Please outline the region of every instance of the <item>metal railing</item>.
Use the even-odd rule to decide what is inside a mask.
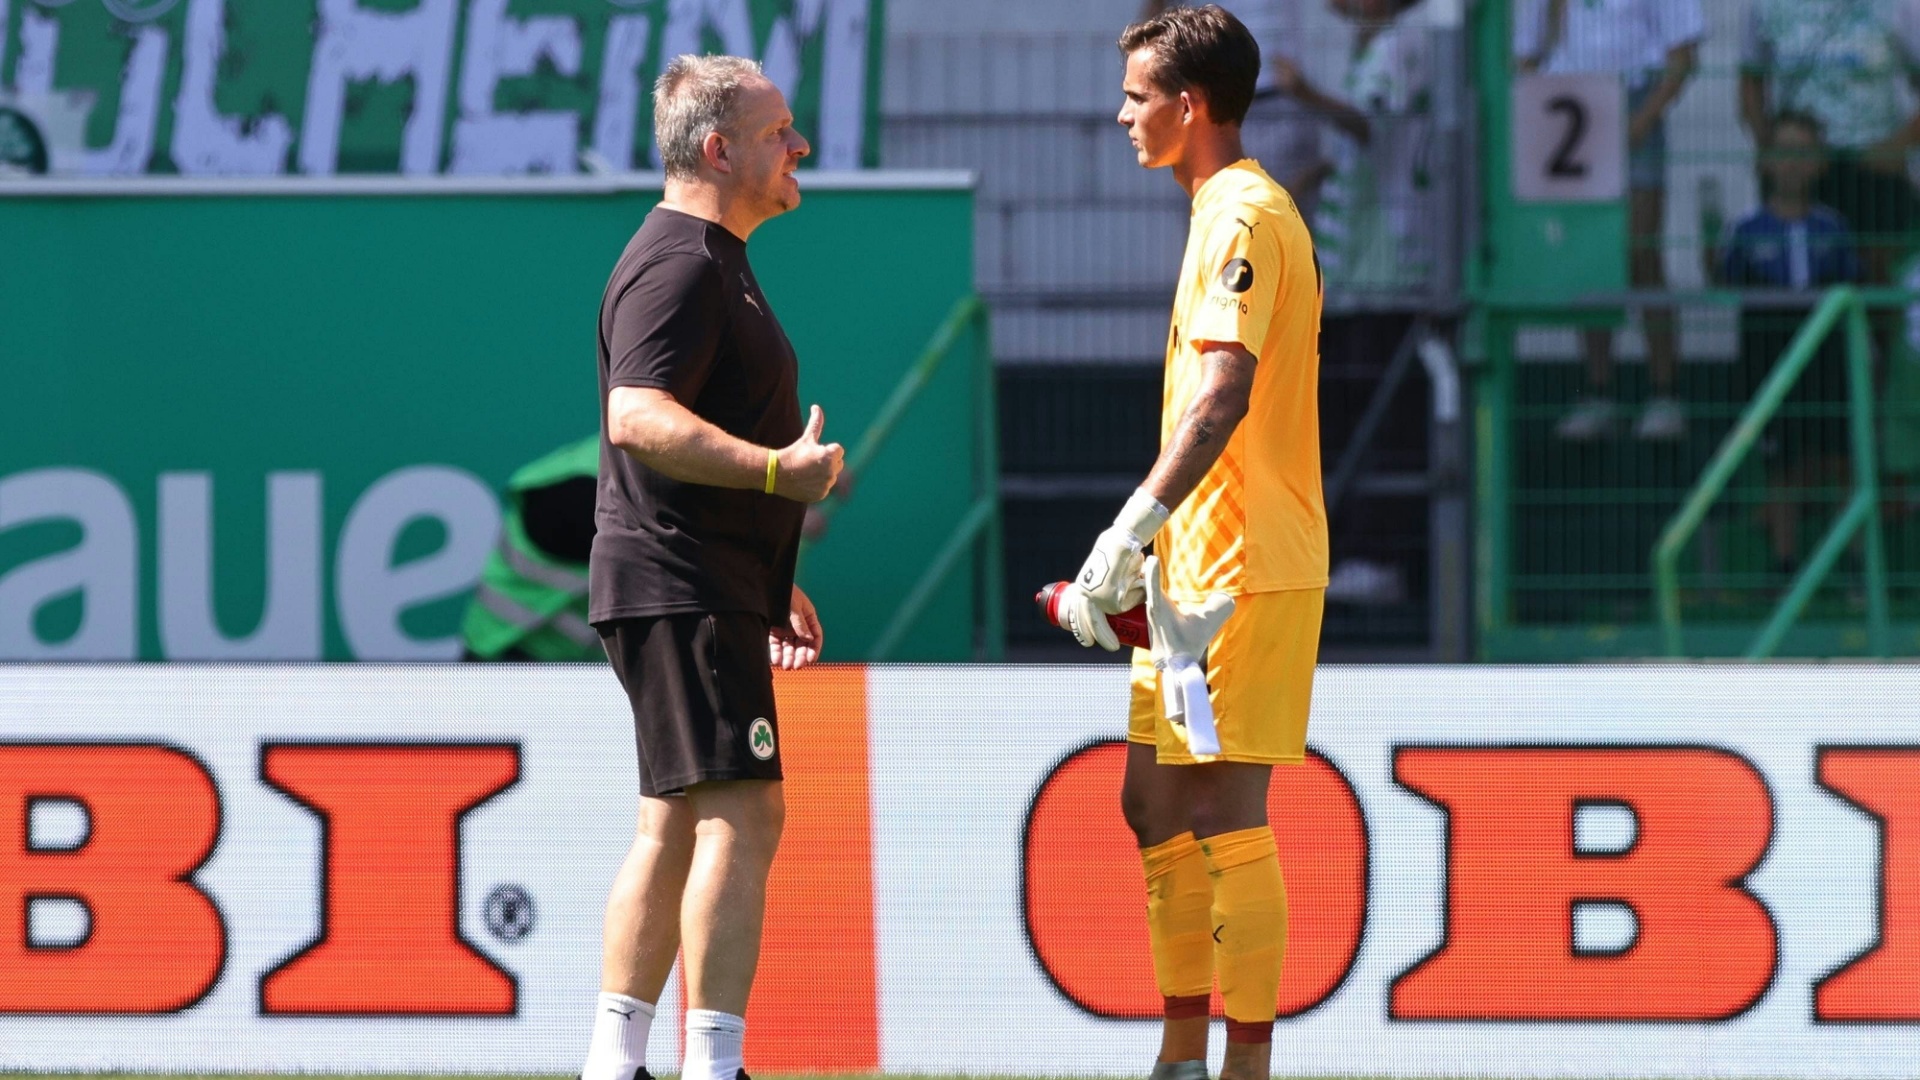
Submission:
[[[1513,12],[1540,9],[1517,0],[1486,0],[1471,7],[1486,229],[1468,269],[1475,309],[1466,340],[1474,376],[1478,643],[1482,659],[1512,662],[1612,657],[1912,654],[1920,650],[1920,467],[1915,466],[1919,309],[1889,283],[1916,281],[1900,268],[1920,231],[1905,174],[1861,155],[1859,103],[1831,103],[1834,115],[1771,147],[1756,142],[1753,89],[1773,103],[1796,97],[1780,71],[1755,62],[1741,39],[1757,0],[1701,0],[1708,18],[1696,69],[1666,117],[1664,139],[1627,150],[1629,198],[1602,205],[1521,201],[1511,184],[1522,129],[1513,110]],[[1855,285],[1863,315],[1832,314],[1824,340],[1807,339],[1789,377],[1779,367],[1829,286]],[[1812,214],[1835,236],[1810,271],[1791,258],[1794,221]],[[1839,331],[1864,321],[1867,376]],[[1530,245],[1545,234],[1560,253],[1542,258]],[[1863,494],[1862,476],[1886,495],[1882,504]],[[1548,287],[1535,268],[1567,275]],[[1904,86],[1893,64],[1879,74]]]
[[[1818,354],[1823,342],[1844,321],[1848,391],[1848,419],[1854,493],[1745,653],[1748,661],[1769,658],[1854,538],[1863,533],[1869,651],[1876,657],[1888,656],[1890,636],[1886,562],[1879,515],[1880,496],[1874,429],[1876,407],[1871,368],[1872,346],[1865,303],[1859,289],[1835,287],[1807,319],[1780,362],[1722,442],[1712,461],[1663,532],[1653,551],[1655,601],[1667,656],[1684,656],[1678,563],[1681,552],[1759,441],[1766,426]]]
[[[974,623],[977,629],[975,656],[986,661],[999,661],[1004,655],[1005,625],[1000,504],[998,490],[998,441],[991,342],[987,309],[979,297],[970,295],[957,301],[918,357],[903,375],[846,458],[840,485],[849,491],[872,464],[917,399],[964,338],[970,346],[974,428],[973,503],[901,602],[870,648],[866,659],[871,662],[886,661],[918,622],[940,587],[970,551],[974,558],[976,579]],[[822,502],[817,510],[823,526],[845,502],[839,496]]]
[[[1920,425],[1919,363],[1920,295],[1910,288],[1849,287],[1868,330],[1867,378],[1852,375],[1845,331],[1856,317],[1839,314],[1792,376],[1780,369],[1821,304],[1838,304],[1829,294],[1778,289],[1595,293],[1570,298],[1555,310],[1492,301],[1468,335],[1472,353],[1476,540],[1476,631],[1481,659],[1516,662],[1675,655],[1656,577],[1661,543],[1710,473],[1717,489],[1704,510],[1695,510],[1674,569],[1685,618],[1683,652],[1695,657],[1741,657],[1762,641],[1766,655],[1830,657],[1881,651],[1867,623],[1885,596],[1889,655],[1920,652],[1920,471],[1914,464]],[[1734,359],[1691,357],[1681,365],[1679,394],[1689,421],[1684,438],[1657,442],[1632,436],[1630,415],[1618,416],[1607,436],[1576,442],[1556,432],[1583,374],[1576,364],[1524,360],[1519,340],[1531,327],[1662,303],[1726,323],[1739,350]],[[1869,473],[1880,496],[1871,530],[1884,557],[1884,591],[1861,532],[1819,551],[1838,517],[1867,512],[1858,478]],[[1636,402],[1646,382],[1642,364],[1624,366],[1623,403]],[[1716,466],[1737,431],[1744,428],[1741,457]],[[1805,580],[1790,616],[1776,620],[1782,603]],[[1863,408],[1870,419],[1856,431],[1855,411]],[[1750,412],[1764,398],[1772,403],[1764,415]],[[1803,575],[1816,555],[1818,574]]]

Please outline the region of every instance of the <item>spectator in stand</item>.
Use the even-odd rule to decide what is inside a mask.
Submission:
[[[1299,185],[1304,192],[1321,191],[1314,224],[1316,247],[1330,287],[1357,290],[1418,289],[1431,271],[1431,255],[1421,223],[1429,208],[1423,196],[1429,188],[1428,155],[1431,137],[1432,67],[1425,35],[1402,19],[1420,0],[1331,0],[1334,12],[1356,25],[1352,57],[1344,81],[1345,100],[1320,92],[1294,62],[1282,58],[1273,65],[1279,89],[1334,126],[1341,136],[1330,159],[1318,160]]]
[[[1300,202],[1303,215],[1310,213],[1309,200],[1295,190],[1296,182],[1320,157],[1319,124],[1282,95],[1277,80],[1277,64],[1295,64],[1305,51],[1304,0],[1227,0],[1219,4],[1241,21],[1255,37],[1263,66],[1255,91],[1255,100],[1242,129],[1247,151]],[[1173,7],[1197,6],[1210,0],[1144,0],[1139,21],[1145,21]]]
[[[1914,84],[1920,69],[1920,0],[1751,0],[1743,36],[1740,102],[1742,119],[1760,151],[1765,152],[1774,137],[1772,118],[1783,109],[1809,116],[1822,125],[1833,155],[1814,197],[1846,217],[1861,237],[1867,281],[1886,283],[1895,257],[1903,253],[1920,215],[1908,169],[1908,154],[1920,141],[1920,115],[1908,115],[1901,83]]]
[[[1768,118],[1769,143],[1759,162],[1767,193],[1763,206],[1737,225],[1726,243],[1719,270],[1721,282],[1734,287],[1789,289],[1806,295],[1805,304],[1745,310],[1741,317],[1741,390],[1751,399],[1780,360],[1822,288],[1862,280],[1862,260],[1846,217],[1816,200],[1829,162],[1820,121],[1805,113],[1783,111]],[[1760,509],[1775,572],[1792,573],[1799,564],[1799,520],[1815,489],[1845,484],[1848,464],[1847,386],[1844,338],[1832,335],[1789,393],[1762,443],[1770,498]]]
[[[1519,71],[1551,74],[1616,73],[1623,79],[1629,100],[1629,232],[1631,281],[1639,289],[1664,289],[1664,218],[1666,187],[1666,116],[1694,72],[1706,28],[1700,0],[1522,0],[1516,13],[1515,50]],[[1634,429],[1637,437],[1650,440],[1675,440],[1685,435],[1687,417],[1676,395],[1677,343],[1672,309],[1648,308],[1643,314],[1653,394]],[[1596,327],[1583,335],[1588,385],[1584,396],[1556,427],[1559,437],[1584,442],[1608,434],[1614,425],[1612,332]]]

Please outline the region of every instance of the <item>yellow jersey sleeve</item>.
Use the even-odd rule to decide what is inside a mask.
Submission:
[[[1250,207],[1231,207],[1219,213],[1204,245],[1198,272],[1203,277],[1192,286],[1202,293],[1184,332],[1188,341],[1236,342],[1257,358],[1263,354],[1277,314],[1285,267],[1276,227]]]

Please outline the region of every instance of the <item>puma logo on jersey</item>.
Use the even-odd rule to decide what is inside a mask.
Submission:
[[[764,315],[765,311],[761,307],[754,294],[751,284],[743,273],[742,275],[743,295],[745,300],[754,307],[756,311]]]
[[[1234,221],[1248,231],[1251,236],[1257,226],[1258,222],[1250,223],[1241,218],[1235,217]]]

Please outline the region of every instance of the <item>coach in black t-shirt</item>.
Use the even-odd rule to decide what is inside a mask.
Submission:
[[[638,836],[608,900],[602,990],[583,1080],[632,1080],[644,1063],[648,1026],[678,949],[685,948],[686,1080],[737,1080],[748,994],[758,956],[767,878],[784,820],[779,734],[770,668],[796,669],[816,659],[823,635],[813,605],[792,582],[805,505],[826,497],[842,468],[842,447],[818,441],[824,419],[817,405],[802,428],[795,355],[748,263],[746,241],[757,226],[801,202],[794,169],[809,151],[779,90],[748,59],[682,56],[672,61],[655,86],[655,129],[666,171],[665,197],[626,246],[604,294],[599,323],[599,372],[604,432],[590,573],[590,616],[634,708],[641,793]]]

